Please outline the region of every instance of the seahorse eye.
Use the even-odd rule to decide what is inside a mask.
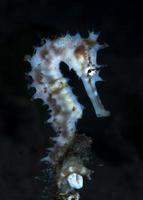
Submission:
[[[95,68],[93,67],[90,67],[86,68],[85,72],[87,76],[93,76],[95,73]]]
[[[88,71],[88,74],[91,73],[92,70],[90,68]]]

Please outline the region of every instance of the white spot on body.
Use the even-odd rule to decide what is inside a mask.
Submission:
[[[69,184],[71,187],[72,188],[77,189],[81,189],[83,186],[83,177],[81,175],[74,173],[70,174],[67,178],[67,180]]]
[[[73,167],[69,167],[69,172],[73,172],[73,170],[74,172]]]

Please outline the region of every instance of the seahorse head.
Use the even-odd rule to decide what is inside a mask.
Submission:
[[[85,88],[86,91],[92,103],[97,116],[97,117],[101,117],[108,116],[109,112],[105,110],[104,106],[102,104],[97,92],[96,88],[95,83],[102,80],[99,75],[99,71],[100,65],[97,64],[97,54],[98,50],[103,48],[107,45],[100,45],[97,41],[99,34],[96,34],[90,31],[89,36],[87,39],[81,38],[80,34],[77,34],[74,36],[67,35],[61,39],[56,40],[54,44],[58,47],[64,48],[62,56],[62,60],[68,65],[70,69],[72,68],[81,79]]]
[[[109,112],[105,110],[105,109],[100,99],[96,88],[95,83],[102,80],[99,75],[99,69],[101,66],[97,64],[97,51],[105,47],[105,45],[100,45],[97,41],[99,34],[95,34],[94,32],[90,32],[88,38],[82,38],[79,33],[73,36],[67,34],[63,37],[58,38],[53,40],[47,39],[46,40],[45,44],[40,47],[36,48],[36,52],[33,57],[32,57],[30,62],[33,67],[33,68],[37,69],[39,65],[46,66],[42,68],[42,73],[44,74],[48,74],[50,80],[51,77],[55,79],[60,76],[59,71],[59,66],[62,61],[66,63],[70,69],[72,69],[76,72],[77,76],[81,78],[82,81],[86,91],[91,101],[95,111],[97,117],[101,117],[108,116]],[[42,76],[37,76],[40,77]]]

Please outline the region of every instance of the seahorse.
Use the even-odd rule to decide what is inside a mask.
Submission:
[[[48,155],[41,160],[50,163],[56,170],[56,176],[58,192],[58,199],[72,200],[73,199],[78,200],[80,196],[77,190],[83,187],[83,177],[90,177],[92,170],[90,170],[84,165],[84,161],[89,159],[85,156],[83,152],[87,152],[91,144],[91,138],[84,135],[77,135],[76,125],[79,119],[82,118],[83,106],[78,102],[77,98],[73,93],[71,88],[68,83],[68,81],[61,72],[59,63],[64,62],[69,68],[74,70],[77,75],[81,80],[90,99],[97,117],[104,117],[109,116],[110,113],[104,107],[99,97],[95,83],[102,80],[99,74],[102,65],[97,64],[97,54],[98,50],[105,48],[106,45],[102,45],[97,42],[99,33],[89,32],[88,38],[82,38],[80,34],[78,33],[74,35],[67,34],[58,38],[52,39],[45,39],[45,43],[39,47],[36,47],[34,55],[25,59],[31,63],[31,71],[28,75],[32,77],[33,83],[30,85],[36,89],[33,99],[39,98],[43,100],[43,103],[49,106],[51,117],[47,120],[52,126],[57,135],[57,137],[52,138],[55,142],[53,147],[49,149]]]

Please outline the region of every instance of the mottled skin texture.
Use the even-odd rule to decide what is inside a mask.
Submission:
[[[82,117],[83,107],[78,101],[76,97],[73,93],[68,83],[67,79],[63,77],[63,75],[60,70],[60,62],[62,61],[66,63],[68,67],[76,72],[77,76],[81,78],[86,91],[93,105],[97,117],[101,117],[108,116],[109,112],[105,110],[98,95],[95,85],[96,81],[102,80],[98,75],[100,66],[96,62],[97,51],[105,46],[103,45],[99,45],[97,41],[98,35],[91,32],[88,38],[84,40],[78,33],[74,36],[68,35],[68,34],[64,37],[58,38],[53,40],[47,39],[44,45],[40,47],[36,48],[36,52],[32,57],[28,59],[32,67],[32,69],[29,75],[32,76],[33,82],[31,86],[36,88],[36,92],[33,97],[34,99],[39,98],[43,100],[44,104],[48,105],[51,112],[51,118],[47,121],[52,124],[53,129],[58,133],[57,137],[52,139],[55,141],[54,147],[49,149],[49,154],[41,160],[49,162],[54,166],[58,168],[57,185],[60,190],[67,194],[71,191],[75,191],[68,184],[66,181],[66,178],[69,174],[74,173],[79,174],[83,176],[90,177],[91,171],[87,169],[84,165],[83,158],[81,157],[71,155],[69,156],[66,155],[70,147],[75,139],[76,125],[77,121]],[[59,163],[63,162],[63,166]],[[60,168],[56,166],[60,164]]]

